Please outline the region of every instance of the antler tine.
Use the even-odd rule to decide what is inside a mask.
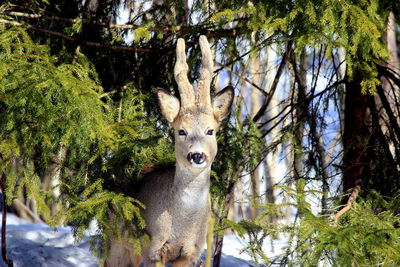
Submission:
[[[194,94],[193,87],[189,81],[187,76],[188,68],[189,70],[186,60],[185,43],[183,39],[179,38],[177,42],[176,53],[176,62],[174,70],[174,74],[176,82],[177,82],[181,100],[181,106],[187,107],[195,104],[195,98]]]
[[[201,35],[199,41],[202,54],[202,70],[198,84],[198,89],[196,97],[196,104],[205,105],[211,105],[210,87],[213,73],[213,69],[214,65],[213,63],[213,59],[209,43],[205,35]]]

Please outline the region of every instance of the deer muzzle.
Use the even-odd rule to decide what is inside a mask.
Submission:
[[[206,154],[204,152],[200,153],[195,153],[189,152],[187,156],[188,161],[192,164],[202,165],[206,160]]]

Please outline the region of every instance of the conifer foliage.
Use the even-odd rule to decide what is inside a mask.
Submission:
[[[7,194],[16,198],[21,195],[33,200],[40,215],[50,225],[69,224],[73,226],[77,237],[81,236],[92,220],[96,218],[99,228],[99,239],[106,240],[109,235],[118,236],[119,232],[114,222],[125,222],[130,227],[138,227],[131,233],[140,233],[145,224],[141,216],[143,205],[129,195],[127,185],[139,180],[143,174],[163,165],[171,164],[173,157],[170,144],[155,131],[154,124],[145,117],[143,106],[143,96],[130,85],[126,85],[119,101],[115,105],[104,93],[93,66],[81,52],[77,49],[72,62],[68,64],[59,62],[57,57],[50,55],[49,48],[43,45],[35,44],[23,29],[2,26],[0,34],[1,79],[0,92],[1,105],[0,122],[1,126],[0,139],[0,149],[4,158],[1,164],[1,171],[7,174]],[[50,172],[51,186],[44,188],[44,175]],[[61,205],[54,211],[49,208],[55,203]],[[8,198],[10,206],[14,198]],[[109,181],[105,189],[103,183]],[[50,168],[55,164],[57,168]]]
[[[101,87],[96,84],[96,74],[82,54],[77,51],[76,58],[72,64],[57,64],[57,58],[50,55],[48,47],[35,44],[24,30],[20,28],[6,28],[2,25],[1,38],[1,97],[2,101],[1,124],[1,148],[6,159],[2,166],[4,172],[8,173],[9,179],[8,184],[9,196],[25,190],[29,197],[34,197],[39,210],[47,219],[51,212],[46,208],[44,195],[40,194],[40,175],[51,162],[56,159],[61,150],[67,149],[69,155],[60,159],[66,163],[84,159],[94,155],[91,148],[92,143],[109,144],[114,138],[113,132],[104,130],[108,127],[107,117],[103,115],[103,111],[106,107],[100,98]]]
[[[305,189],[305,180],[298,180],[295,187],[282,187],[290,196],[290,201],[282,204],[265,206],[265,211],[254,220],[244,220],[239,223],[225,222],[242,237],[249,239],[248,246],[245,251],[251,255],[255,262],[273,266],[316,266],[320,264],[327,266],[396,266],[400,264],[399,226],[400,220],[397,209],[399,198],[385,199],[374,191],[367,199],[359,200],[353,205],[351,212],[344,213],[336,226],[331,216],[321,216],[312,210],[312,203],[308,200],[315,195],[324,193]],[[286,253],[278,257],[269,258],[263,248],[263,243],[266,238],[272,240],[280,235],[288,238],[289,242],[285,246]],[[282,214],[283,209],[288,206],[294,207],[299,210],[299,217],[290,224],[278,222],[268,222],[267,217]]]

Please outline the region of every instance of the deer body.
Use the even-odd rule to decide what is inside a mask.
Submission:
[[[198,258],[204,246],[207,227],[207,223],[209,216],[209,202],[208,198],[209,178],[209,169],[202,172],[195,176],[189,177],[190,172],[179,166],[174,169],[170,169],[164,175],[149,177],[152,180],[144,186],[138,198],[140,201],[144,202],[147,207],[156,207],[150,211],[145,213],[146,228],[151,238],[151,243],[150,247],[144,249],[144,255],[145,265],[151,265],[156,262],[183,261],[187,264],[182,266],[193,266],[195,262]],[[155,185],[164,188],[163,192],[156,192]],[[191,178],[191,182],[187,182],[186,178]]]
[[[141,260],[132,256],[128,246],[120,240],[112,241],[109,257],[106,262],[106,266],[128,266],[132,264],[136,267],[142,259],[145,266],[153,266],[157,263],[171,262],[176,266],[194,266],[205,244],[208,222],[210,214],[209,189],[211,165],[217,153],[217,143],[215,135],[222,120],[229,112],[233,99],[233,88],[229,86],[221,91],[211,100],[210,87],[213,70],[213,61],[209,45],[205,36],[200,36],[200,46],[202,53],[202,71],[196,93],[187,78],[188,67],[186,63],[185,45],[183,39],[178,39],[177,46],[177,59],[174,72],[180,95],[180,100],[163,89],[157,90],[157,96],[162,114],[169,122],[174,131],[175,141],[176,167],[168,169],[162,172],[155,172],[143,178],[144,183],[137,198],[146,206],[145,212],[146,230],[150,234],[151,242],[149,247],[143,248],[143,255]]]

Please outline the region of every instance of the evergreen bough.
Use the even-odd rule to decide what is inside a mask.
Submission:
[[[78,48],[71,63],[59,62],[57,57],[52,55],[47,46],[35,44],[23,28],[0,26],[0,150],[5,160],[0,163],[0,171],[7,174],[7,192],[9,196],[23,195],[34,200],[38,208],[38,212],[46,222],[53,226],[63,224],[71,225],[77,238],[82,236],[92,220],[96,220],[98,227],[98,234],[93,243],[100,253],[107,244],[98,242],[107,240],[110,235],[119,237],[120,227],[130,228],[131,239],[136,251],[140,251],[139,240],[146,241],[143,231],[145,223],[140,213],[145,207],[134,198],[135,184],[145,174],[162,166],[173,164],[174,158],[171,145],[166,134],[157,130],[155,120],[148,116],[143,108],[144,96],[137,91],[132,84],[127,84],[123,89],[118,101],[114,101],[103,91],[95,70],[91,64]],[[43,185],[45,174],[49,174],[54,182],[53,187],[45,189]],[[56,214],[52,214],[50,207],[54,203],[58,204]],[[12,205],[12,198],[8,198],[8,205]]]

